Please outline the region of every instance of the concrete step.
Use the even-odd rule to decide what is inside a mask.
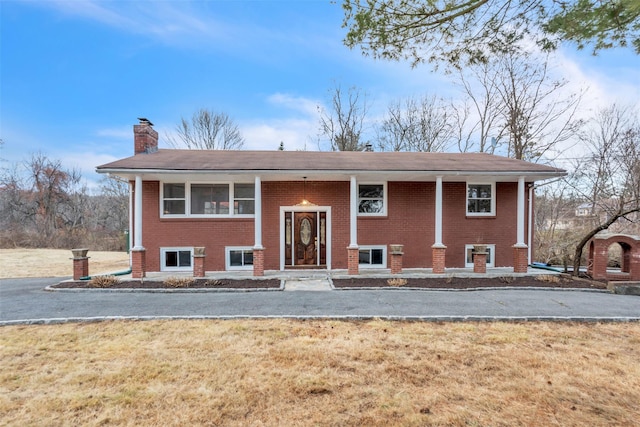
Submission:
[[[306,278],[292,278],[290,279],[286,279],[284,289],[286,291],[330,291],[331,287],[328,279]]]

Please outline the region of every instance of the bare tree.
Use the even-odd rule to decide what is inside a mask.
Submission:
[[[469,100],[467,108],[471,110],[471,116],[462,115],[468,124],[457,126],[464,131],[458,132],[458,145],[461,151],[473,150],[493,153],[496,148],[506,143],[508,156],[518,159],[537,161],[544,156],[549,157],[557,145],[574,137],[582,124],[580,120],[574,118],[581,99],[581,94],[564,94],[568,81],[553,78],[547,56],[538,56],[522,47],[514,46],[500,56],[494,57],[485,63],[478,63],[459,71],[456,75],[456,82]]]
[[[562,97],[561,92],[568,82],[562,79],[554,79],[550,74],[548,56],[538,59],[528,52],[521,49],[512,49],[506,54],[500,57],[496,65],[497,70],[497,87],[501,100],[501,114],[504,121],[503,133],[508,137],[508,148],[509,156],[518,159],[536,161],[551,151],[560,143],[574,137],[583,122],[575,119],[575,114],[581,99],[581,94],[570,94]]]
[[[182,117],[180,124],[176,126],[176,135],[167,134],[166,138],[171,147],[178,148],[216,150],[227,150],[242,149],[245,141],[238,127],[226,113],[220,113],[211,111],[203,108],[194,113],[190,121]]]
[[[614,105],[599,111],[587,129],[581,133],[581,140],[588,152],[587,156],[576,164],[573,186],[579,196],[590,204],[597,220],[593,227],[584,234],[576,246],[573,260],[574,274],[578,274],[584,247],[598,232],[606,230],[620,220],[635,221],[640,210],[640,124],[636,111],[631,108]]]
[[[340,85],[336,85],[331,91],[331,100],[330,111],[318,106],[318,110],[320,114],[320,125],[319,130],[321,135],[328,139],[332,151],[361,151],[365,146],[367,142],[363,140],[363,133],[365,129],[365,122],[370,106],[366,94],[356,87],[349,88],[345,94]]]
[[[455,106],[457,121],[457,142],[459,151],[466,152],[470,150],[493,153],[496,145],[490,142],[500,140],[503,131],[501,126],[499,126],[501,106],[495,71],[489,63],[479,63],[474,66],[457,70],[457,79],[455,83],[461,88],[463,93],[469,101],[460,106]],[[471,117],[476,118],[471,125],[467,127],[467,122]],[[477,143],[472,142],[477,138]]]
[[[446,151],[454,137],[455,129],[451,122],[452,110],[443,100],[434,96],[425,96],[419,99],[409,98],[403,102],[398,101],[389,105],[386,116],[383,120],[378,131],[380,148],[386,151],[404,151],[431,152]]]

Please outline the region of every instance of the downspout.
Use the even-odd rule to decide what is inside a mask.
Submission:
[[[94,277],[111,276],[121,276],[131,274],[132,270],[130,266],[127,270],[118,271],[116,272],[108,273],[92,276],[84,276],[79,278],[79,280],[90,280]]]

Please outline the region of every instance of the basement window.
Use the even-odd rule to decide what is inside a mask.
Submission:
[[[359,265],[364,267],[375,268],[386,268],[386,246],[361,246],[359,249]]]
[[[161,271],[188,271],[192,270],[193,247],[180,247],[178,248],[161,248]]]
[[[253,249],[250,247],[226,247],[226,270],[247,270],[253,268]]]
[[[474,268],[474,262],[473,245],[468,243],[465,247],[465,268]],[[487,251],[486,266],[490,268],[494,267],[495,249],[495,244],[486,244]]]

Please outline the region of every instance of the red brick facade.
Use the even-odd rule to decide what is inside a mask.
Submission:
[[[446,248],[432,248],[435,237],[435,182],[387,182],[387,215],[380,217],[358,217],[357,242],[359,246],[403,244],[402,268],[434,268],[434,272],[444,272],[444,268],[465,268],[465,245],[481,242],[495,245],[494,265],[498,267],[515,266],[513,249],[516,239],[517,182],[496,183],[496,215],[491,217],[471,217],[466,214],[466,182],[443,182],[443,242]],[[156,181],[143,181],[143,222],[142,245],[146,250],[146,271],[160,271],[160,247],[206,247],[203,269],[207,271],[225,271],[225,246],[254,247],[254,218],[160,218],[160,183]],[[331,235],[331,269],[354,269],[349,265],[348,248],[350,243],[349,182],[273,182],[262,180],[262,242],[265,247],[262,270],[279,270],[281,265],[281,207],[293,207],[305,198],[319,207],[330,207]],[[144,275],[144,271],[136,273],[136,253],[134,252],[134,274]],[[387,258],[391,265],[391,253]],[[526,247],[524,260],[526,268]]]

